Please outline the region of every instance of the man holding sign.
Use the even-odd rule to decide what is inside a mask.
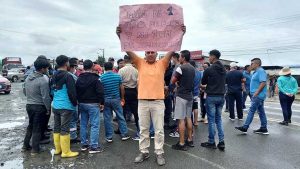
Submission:
[[[126,51],[126,52],[136,66],[139,72],[138,77],[138,111],[140,130],[139,148],[141,153],[134,159],[137,164],[149,158],[149,150],[150,144],[149,131],[151,119],[153,123],[155,131],[155,146],[156,160],[159,166],[165,164],[163,145],[164,145],[164,101],[164,74],[170,61],[171,57],[175,50],[180,50],[182,37],[186,30],[182,19],[175,20],[179,18],[183,18],[182,14],[182,10],[179,6],[166,4],[162,5],[152,4],[154,5],[144,5],[122,6],[120,8],[120,24],[116,31],[121,41],[122,51]],[[169,30],[173,36],[168,38],[168,35],[163,33],[159,37],[154,33],[160,30]],[[157,61],[156,60],[158,54],[157,51],[166,51],[170,51],[161,59]],[[145,50],[145,59],[142,58],[133,52],[133,50],[138,51]],[[162,24],[162,18],[165,18],[165,21],[171,23],[170,19],[177,23],[183,22],[172,26],[166,24]],[[153,26],[156,22],[160,24],[159,26]],[[164,41],[166,45],[159,43]],[[145,36],[141,36],[143,31]],[[180,32],[176,32],[179,28]],[[176,44],[179,46],[173,45],[169,44]],[[145,24],[151,22],[152,24]]]

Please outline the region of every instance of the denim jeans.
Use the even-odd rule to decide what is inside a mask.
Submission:
[[[126,122],[124,117],[120,99],[109,99],[105,98],[104,109],[104,117],[105,131],[105,135],[108,139],[112,138],[113,134],[112,116],[112,112],[113,110],[116,114],[119,127],[121,134],[122,137],[126,135],[128,131]]]
[[[207,96],[206,101],[206,106],[208,121],[208,133],[209,131],[208,142],[211,143],[215,143],[215,125],[217,126],[219,141],[219,142],[224,141],[224,132],[222,122],[222,118],[221,116],[222,110],[224,103],[224,96]]]
[[[24,146],[29,147],[31,138],[32,138],[32,147],[33,151],[38,152],[39,152],[40,148],[40,146],[39,145],[42,134],[43,123],[46,116],[47,111],[45,106],[41,105],[36,105],[28,104],[26,105],[26,109],[29,119],[29,123],[26,132],[24,142]]]
[[[248,90],[245,91],[243,91],[243,108],[246,108],[246,105],[245,105],[247,98],[248,95],[250,98],[251,99],[250,91]]]
[[[99,104],[95,103],[89,103],[91,104],[85,103],[80,103],[79,106],[79,111],[81,115],[80,128],[81,145],[88,145],[88,139],[87,141],[88,135],[88,122],[90,125],[90,147],[93,148],[97,148],[99,144],[99,140],[100,124],[100,111]]]
[[[71,140],[73,140],[77,138],[77,128],[78,114],[78,110],[76,106],[76,110],[72,112],[72,116],[70,124],[70,136]]]
[[[242,99],[242,91],[234,91],[236,92],[232,92],[228,93],[229,109],[230,117],[231,119],[235,119],[235,116],[234,107],[236,103],[236,110],[238,118],[241,119],[243,118],[243,114]]]
[[[252,97],[251,102],[251,104],[248,113],[247,118],[245,122],[243,127],[247,129],[248,129],[254,117],[254,114],[257,110],[258,112],[261,123],[261,128],[263,129],[267,129],[267,120],[264,108],[264,100],[257,97]]]
[[[295,96],[291,97],[288,96],[281,92],[279,92],[279,94],[280,104],[282,109],[284,120],[284,121],[288,121],[291,120],[292,110],[292,105],[295,99]]]
[[[70,131],[70,124],[72,116],[72,110],[62,109],[54,109],[53,107],[54,119],[54,133],[60,133],[62,135],[68,135]]]

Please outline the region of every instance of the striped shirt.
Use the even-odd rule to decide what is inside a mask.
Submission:
[[[121,76],[116,73],[109,71],[100,76],[100,79],[103,85],[104,89],[104,93],[105,99],[120,99],[120,86],[122,83]]]

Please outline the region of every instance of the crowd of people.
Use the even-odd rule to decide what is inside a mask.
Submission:
[[[103,119],[105,131],[105,139],[107,143],[112,143],[115,138],[114,133],[119,135],[122,142],[130,139],[127,123],[133,115],[136,129],[136,133],[132,136],[132,140],[139,140],[139,155],[135,158],[134,163],[140,163],[149,158],[150,139],[154,137],[154,144],[157,164],[163,166],[166,162],[164,157],[165,129],[171,129],[169,136],[178,138],[178,142],[172,145],[172,149],[186,151],[194,146],[193,134],[196,127],[202,122],[208,125],[208,141],[201,143],[202,147],[225,150],[225,139],[222,118],[223,107],[226,101],[226,107],[229,111],[229,120],[235,120],[235,104],[238,119],[243,121],[243,111],[247,97],[251,97],[251,102],[246,119],[243,126],[235,127],[241,132],[246,133],[254,117],[254,113],[258,112],[261,123],[261,127],[253,132],[259,134],[269,134],[267,126],[267,119],[264,108],[264,102],[267,96],[267,74],[261,66],[263,62],[258,58],[251,59],[251,65],[246,66],[243,71],[237,69],[236,63],[231,63],[229,67],[223,65],[220,60],[221,54],[218,50],[209,51],[209,62],[203,63],[200,68],[191,58],[189,50],[184,50],[179,53],[169,51],[162,59],[157,60],[158,53],[154,51],[145,51],[145,57],[139,57],[135,52],[127,51],[123,59],[117,60],[118,68],[113,67],[115,59],[111,58],[103,65],[104,69],[90,60],[86,60],[82,63],[83,70],[78,70],[79,66],[78,59],[61,55],[56,58],[56,68],[49,74],[50,64],[45,56],[39,56],[34,62],[33,71],[29,73],[25,81],[25,92],[27,99],[26,109],[29,117],[29,122],[24,141],[23,150],[31,150],[31,154],[35,155],[41,152],[40,143],[49,143],[49,131],[47,127],[51,113],[54,114],[53,140],[55,148],[55,154],[63,157],[73,157],[78,156],[80,152],[73,152],[70,147],[71,143],[81,143],[81,151],[87,151],[92,154],[103,152],[103,147],[100,141],[101,112],[103,112]],[[281,72],[277,83],[280,101],[283,110],[284,120],[281,124],[286,125],[291,122],[291,107],[298,89],[297,81],[291,75],[290,68],[284,68]],[[113,113],[115,113],[118,128],[114,131],[113,118]],[[215,139],[216,129],[218,133],[218,145]],[[116,34],[120,35],[121,30],[118,26]],[[182,27],[183,33],[186,27]]]

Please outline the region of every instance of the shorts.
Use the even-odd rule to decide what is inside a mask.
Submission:
[[[198,110],[198,101],[196,100],[193,101],[192,110]]]
[[[192,100],[190,101],[183,99],[179,97],[176,97],[176,102],[174,114],[174,118],[177,119],[185,119],[187,116],[187,118],[191,118],[192,112],[193,101]]]

